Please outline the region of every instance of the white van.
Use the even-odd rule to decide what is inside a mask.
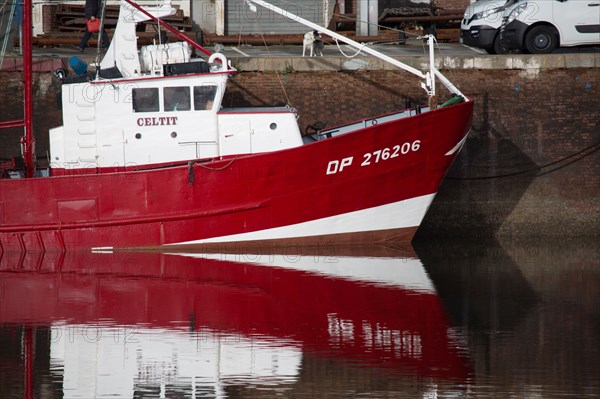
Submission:
[[[508,48],[519,49],[534,54],[550,53],[558,47],[568,47],[580,45],[600,45],[600,0],[526,0],[517,3],[504,11],[503,18],[503,24],[501,28],[501,40],[503,45]]]
[[[460,42],[466,45],[483,49],[490,54],[504,54],[508,50],[501,45],[499,32],[502,24],[502,16],[505,9],[520,1],[518,0],[479,0],[466,8],[461,24],[461,31]]]

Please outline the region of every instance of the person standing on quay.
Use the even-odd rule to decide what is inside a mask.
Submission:
[[[102,9],[102,0],[86,0],[85,7],[85,15],[86,21],[89,20],[93,21],[101,17]],[[84,34],[79,44],[74,47],[80,51],[78,52],[83,52],[92,34],[88,29],[86,24]],[[101,34],[102,38],[102,47],[104,48],[108,47],[109,41],[108,36],[105,30],[103,29]]]

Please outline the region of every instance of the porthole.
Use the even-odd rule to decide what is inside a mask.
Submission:
[[[270,125],[270,129],[273,130],[277,129],[277,124],[275,123],[271,123]]]
[[[177,133],[175,132],[173,132],[169,135],[173,138],[176,138],[177,137]]]
[[[142,136],[141,133],[136,133],[135,136],[136,139],[141,139]]]

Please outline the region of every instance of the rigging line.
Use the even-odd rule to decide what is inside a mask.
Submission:
[[[240,24],[240,29],[238,35],[238,43],[237,48],[239,49],[241,46],[241,41],[242,35],[241,30],[242,32],[242,27]],[[239,62],[240,57],[240,53],[238,53],[236,57],[236,64],[240,63]]]
[[[440,45],[440,43],[435,35],[433,35],[434,44],[437,52],[440,56],[442,56],[444,55],[442,49]]]
[[[438,40],[436,36],[433,36],[434,43],[437,54],[441,57],[445,56],[444,55],[444,53],[439,41]],[[423,40],[422,48],[425,54],[428,50],[426,49],[425,40]],[[417,38],[421,38],[426,35],[421,36],[420,34]]]
[[[422,43],[421,43],[424,54],[428,52],[428,45],[426,40],[422,40]],[[433,39],[436,46],[439,52],[439,45],[435,36],[433,36]],[[423,39],[427,36],[425,34],[424,35],[420,35],[416,38],[419,39]],[[424,33],[426,32],[422,32]]]
[[[288,96],[278,71],[279,70],[275,69],[275,72],[284,95],[286,99],[286,103],[291,106],[292,106],[291,102]],[[270,52],[267,44],[263,34],[262,33],[260,34],[268,54],[269,54],[270,57]]]
[[[244,27],[244,18],[242,18],[241,21],[238,32],[238,44],[237,48],[241,48],[242,31]],[[233,107],[234,100],[234,96],[232,94],[230,97],[230,107]],[[240,56],[238,52],[236,59],[236,65],[237,63],[238,65]],[[217,47],[215,43],[215,51]],[[230,82],[233,80],[229,79],[228,81]]]
[[[581,150],[560,159],[548,163],[544,165],[523,170],[504,174],[489,176],[467,177],[454,177],[448,176],[447,179],[456,180],[487,180],[507,177],[511,177],[532,172],[538,172],[535,176],[542,176],[561,169],[585,158],[599,150],[600,150],[600,141],[599,141]],[[575,157],[579,157],[570,161],[563,165],[559,165],[556,167],[546,171],[541,170],[564,162]]]
[[[409,32],[406,32],[406,30],[399,29],[390,27],[376,23],[372,23],[364,20],[362,19],[357,19],[345,16],[346,15],[334,13],[331,15],[346,19],[352,22],[356,21],[356,23],[365,23],[368,25],[375,26],[381,29],[383,29],[398,32],[403,32],[408,36],[414,36],[414,38],[417,38],[423,35],[421,34]]]
[[[40,77],[42,73],[42,64],[38,64],[37,70],[34,70],[32,65],[32,73],[35,73],[35,77],[32,76],[32,92],[35,95],[36,92],[39,88],[41,84],[41,80]]]
[[[100,25],[99,29],[97,33],[97,47],[95,64],[96,68],[96,80],[100,79],[99,78],[100,70],[100,59],[101,47],[103,43],[102,38],[104,34],[104,25],[106,5],[106,0],[102,1],[102,10],[100,20]],[[159,26],[159,39],[160,37],[160,24]],[[108,46],[108,42],[106,45]]]
[[[0,50],[0,68],[2,67],[6,52],[6,49],[8,44],[10,33],[12,27],[15,10],[16,6],[16,2],[12,2],[11,7],[7,21],[7,25],[3,39],[2,47]],[[8,0],[7,1],[4,5],[8,4]]]

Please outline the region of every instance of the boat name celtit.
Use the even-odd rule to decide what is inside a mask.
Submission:
[[[137,126],[156,126],[173,125],[177,125],[178,116],[170,116],[168,117],[141,117],[137,119]]]

